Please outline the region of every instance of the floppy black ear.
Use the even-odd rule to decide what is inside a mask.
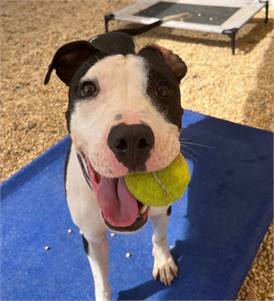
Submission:
[[[156,56],[161,58],[174,74],[178,81],[179,83],[186,74],[187,72],[187,67],[185,63],[179,56],[175,54],[171,51],[163,47],[156,44],[152,44],[140,50],[139,55],[146,57],[147,56]]]
[[[77,41],[66,44],[58,49],[54,56],[52,61],[48,68],[44,81],[45,86],[49,81],[52,72],[54,68],[58,77],[68,86],[71,79],[76,71],[84,61],[85,61],[92,55],[97,54],[95,53],[99,51],[93,47],[89,42],[85,41]]]

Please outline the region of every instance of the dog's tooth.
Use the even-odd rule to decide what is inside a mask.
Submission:
[[[147,205],[143,205],[140,211],[141,215],[142,214],[147,210],[148,206]]]

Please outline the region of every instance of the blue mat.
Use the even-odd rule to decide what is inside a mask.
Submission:
[[[192,177],[188,190],[184,197],[173,206],[169,229],[169,244],[173,245],[172,252],[180,267],[180,274],[171,287],[166,287],[160,283],[152,280],[151,231],[151,223],[137,234],[110,236],[110,280],[112,284],[114,299],[185,300],[234,299],[248,271],[262,239],[272,219],[272,192],[273,178],[272,171],[273,137],[271,133],[239,125],[186,111],[183,120],[183,138],[189,138],[191,142],[208,146],[190,145],[196,152],[186,151],[193,156],[188,161],[191,169]],[[66,138],[2,184],[1,218],[2,236],[1,277],[1,300],[85,300],[94,298],[91,274],[78,230],[72,223],[64,196],[63,181],[64,158],[69,140]],[[132,252],[130,259],[125,257],[126,252]],[[68,228],[73,230],[72,235],[67,232]],[[43,248],[47,245],[51,248],[47,251]]]

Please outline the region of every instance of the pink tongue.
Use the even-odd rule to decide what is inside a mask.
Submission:
[[[100,178],[100,182],[94,186],[95,193],[97,194],[97,198],[99,206],[103,213],[104,218],[113,226],[122,227],[128,226],[134,223],[137,219],[139,210],[138,205],[136,200],[130,193],[126,187],[123,178],[113,179],[108,178],[101,176]]]

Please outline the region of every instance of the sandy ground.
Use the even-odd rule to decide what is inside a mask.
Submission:
[[[56,49],[67,42],[79,39],[86,39],[104,31],[102,16],[108,12],[116,10],[134,1],[56,0],[1,0],[1,87],[0,91],[1,119],[0,129],[1,133],[0,149],[1,179],[5,179],[53,144],[66,134],[64,114],[67,106],[66,89],[53,75],[49,86],[42,86],[44,74]],[[181,86],[183,107],[209,115],[239,123],[268,130],[272,128],[272,60],[273,54],[272,39],[272,18],[267,25],[264,22],[264,12],[260,12],[245,26],[240,31],[237,37],[237,48],[236,55],[232,56],[228,37],[209,33],[198,33],[159,28],[135,39],[138,47],[154,42],[169,48],[181,56],[187,64],[189,72]],[[273,235],[271,226],[267,234],[246,280],[239,294],[239,298],[274,299],[272,288],[273,279],[272,250]],[[111,28],[118,28],[122,23],[111,23]],[[274,10],[270,8],[270,18],[274,17]]]

